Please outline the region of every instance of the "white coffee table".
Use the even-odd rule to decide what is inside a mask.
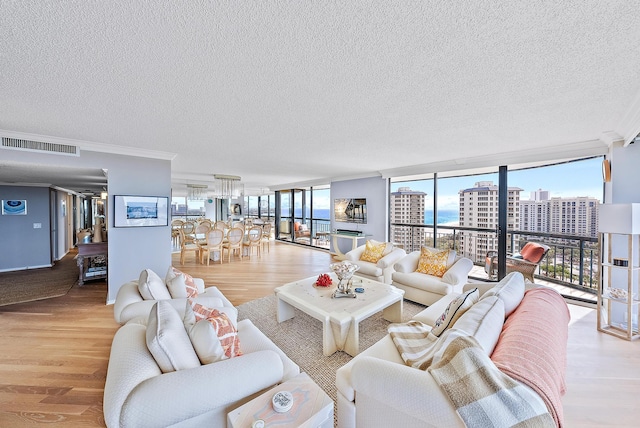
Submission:
[[[318,320],[323,323],[323,354],[328,357],[340,349],[353,357],[359,353],[359,323],[363,320],[382,310],[384,319],[393,322],[402,322],[403,299],[404,291],[390,285],[358,277],[353,277],[353,287],[363,287],[365,292],[357,294],[355,298],[331,298],[339,279],[331,272],[333,283],[332,287],[317,287],[313,285],[317,277],[311,277],[284,285],[275,289],[277,300],[277,321],[282,322],[294,317],[296,308]]]
[[[232,428],[250,428],[255,420],[263,420],[266,427],[275,426],[282,428],[292,427],[325,428],[334,428],[334,401],[305,373],[301,373],[297,376],[283,383],[262,394],[227,414],[227,427]],[[288,412],[278,413],[273,409],[271,399],[275,393],[284,390],[289,391],[293,396],[293,406]]]

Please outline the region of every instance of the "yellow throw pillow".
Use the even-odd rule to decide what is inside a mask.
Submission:
[[[449,250],[446,250],[438,252],[431,252],[427,247],[422,247],[418,265],[416,271],[422,273],[441,277],[447,272],[447,261],[449,257]]]
[[[386,247],[386,243],[375,244],[370,241],[366,242],[365,250],[361,256],[360,260],[369,262],[373,263],[377,263],[383,256]]]

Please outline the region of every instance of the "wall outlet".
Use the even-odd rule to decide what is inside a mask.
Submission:
[[[33,223],[33,228],[36,229],[40,229],[42,228],[42,224],[40,223]]]

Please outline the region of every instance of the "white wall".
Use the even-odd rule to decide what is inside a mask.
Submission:
[[[380,177],[362,179],[339,181],[332,182],[330,192],[331,196],[331,229],[335,230],[336,228],[360,231],[366,234],[372,235],[371,238],[380,241],[388,241],[388,229],[389,189],[388,180]],[[365,224],[335,222],[334,213],[333,200],[344,198],[367,198],[367,223]],[[351,240],[339,240],[340,249],[343,253],[350,250]],[[332,241],[330,250],[335,252]],[[364,244],[364,240],[359,243]]]

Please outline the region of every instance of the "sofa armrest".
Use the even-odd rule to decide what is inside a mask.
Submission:
[[[222,300],[223,304],[223,306],[228,307],[232,307],[234,306],[218,288],[214,286],[212,286],[204,289],[204,293],[198,295],[200,296],[197,297],[204,296],[211,296],[216,297]]]
[[[142,302],[143,299],[138,290],[138,280],[132,280],[122,285],[118,291],[116,297],[114,304],[114,317],[117,323],[123,323],[121,313],[132,303]]]
[[[131,393],[123,405],[121,419],[127,422],[126,426],[169,426],[217,409],[224,409],[225,415],[228,408],[234,406],[245,399],[282,381],[283,375],[282,361],[276,353],[270,350],[264,350],[186,370],[182,370],[153,377],[139,384]]]
[[[473,263],[469,258],[461,257],[449,268],[442,278],[443,282],[445,282],[454,286],[461,285],[467,283],[468,275],[473,267]]]
[[[420,255],[420,251],[415,251],[408,254],[395,263],[394,267],[395,271],[403,273],[409,273],[414,272],[417,268]]]
[[[383,269],[394,266],[397,262],[405,256],[406,256],[406,250],[399,248],[394,248],[390,253],[383,257],[377,262],[377,266]]]
[[[449,399],[441,390],[429,372],[373,357],[364,356],[354,363],[352,370],[352,381],[355,393],[357,407],[362,396],[387,405],[385,411],[391,409],[399,414],[412,416],[424,422],[424,426],[463,426],[462,422]],[[373,415],[368,415],[369,419]]]
[[[352,262],[356,261],[360,260],[360,259],[366,248],[366,246],[362,245],[345,253],[345,259]]]

